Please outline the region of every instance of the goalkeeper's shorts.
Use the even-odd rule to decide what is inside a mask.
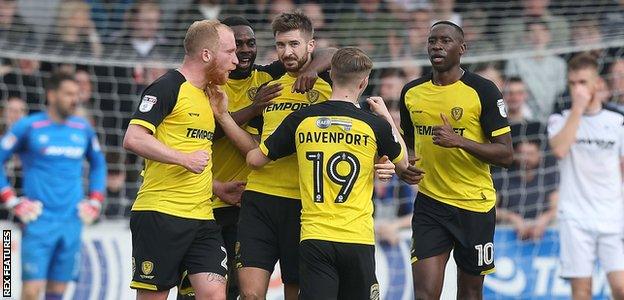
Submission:
[[[440,202],[419,192],[416,197],[412,222],[412,264],[420,260],[439,255],[454,250],[453,255],[458,267],[463,271],[472,275],[485,275],[495,272],[494,259],[494,246],[493,241],[496,221],[495,208],[485,213],[470,211]]]
[[[22,280],[48,280],[62,282],[67,282],[77,279],[80,260],[81,232],[82,224],[77,218],[72,221],[63,220],[55,221],[40,219],[26,225],[23,231],[22,242]]]

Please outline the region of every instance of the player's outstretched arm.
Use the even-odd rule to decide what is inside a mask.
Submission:
[[[91,129],[90,132],[90,142],[87,148],[86,154],[86,158],[89,163],[89,193],[88,198],[80,202],[78,207],[81,220],[86,224],[91,224],[99,217],[104,199],[104,195],[105,191],[107,170],[105,158],[96,135]]]
[[[257,144],[253,137],[247,132],[240,128],[239,126],[229,113],[228,108],[228,99],[226,94],[217,86],[211,86],[206,91],[209,97],[211,106],[216,120],[221,126],[222,129],[233,144],[245,155],[254,148],[257,148]]]
[[[331,63],[333,56],[338,50],[337,48],[324,48],[316,50],[312,53],[312,59],[309,65],[298,75],[297,79],[293,85],[291,92],[304,93],[313,88],[315,83],[318,78],[318,74],[326,71],[330,69]]]
[[[407,153],[407,146],[393,120],[382,98],[380,97],[369,97],[367,100],[372,111],[379,116],[386,120],[391,126],[393,136],[397,139],[400,144],[404,154],[402,159],[395,164],[395,170],[399,177],[407,183],[410,184],[418,184],[424,175],[424,171],[418,168],[412,163],[409,162]]]
[[[201,150],[190,153],[182,153],[165,145],[154,137],[149,129],[140,125],[134,124],[130,124],[126,132],[123,143],[124,149],[131,151],[144,158],[168,164],[173,164],[181,166],[185,168],[189,171],[198,174],[203,172],[207,165],[210,158],[207,151]]]
[[[441,113],[440,115],[443,125],[433,126],[433,144],[447,148],[458,148],[462,149],[481,160],[487,163],[507,168],[512,164],[513,158],[513,154],[511,134],[508,132],[504,134],[490,138],[490,143],[479,143],[466,138],[456,133],[455,132],[445,114]]]
[[[268,105],[272,104],[273,99],[281,95],[282,85],[278,83],[272,84],[265,83],[259,87],[254,97],[252,104],[245,108],[235,112],[231,113],[231,117],[239,126],[248,123],[255,117],[259,116]],[[215,139],[217,139],[225,136],[225,133],[220,125],[215,135]]]

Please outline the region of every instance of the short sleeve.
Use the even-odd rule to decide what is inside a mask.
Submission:
[[[375,131],[377,144],[377,153],[379,157],[386,155],[394,163],[395,163],[403,159],[404,155],[405,155],[397,137],[393,132],[391,125],[387,121],[379,119],[377,123],[377,127]]]
[[[565,124],[565,119],[563,115],[561,114],[552,114],[549,118],[547,127],[548,137],[551,138],[560,132]]]
[[[251,134],[256,135],[260,135],[262,131],[263,123],[263,119],[262,115],[258,115],[252,119],[248,122],[246,127],[245,130]]]
[[[410,113],[406,105],[405,96],[407,92],[407,85],[403,90],[401,94],[399,102],[400,118],[400,129],[401,133],[404,137],[408,148],[414,148],[414,127],[411,118]]]
[[[330,73],[329,71],[325,71],[318,74],[319,78],[323,79],[325,81],[330,85],[332,85],[332,81],[331,78]]]
[[[158,81],[147,87],[141,96],[140,104],[131,119],[130,124],[140,125],[148,129],[154,133],[159,125],[164,119],[168,115],[172,112],[177,100],[179,85],[177,88],[173,89],[171,85],[164,81]]]
[[[264,72],[267,73],[271,76],[273,80],[275,80],[283,76],[286,72],[285,65],[284,67],[283,63],[278,60],[273,62],[268,65],[260,65],[256,66],[256,70]]]
[[[301,120],[298,113],[293,113],[286,117],[284,120],[267,139],[260,144],[260,149],[266,156],[272,160],[276,160],[283,157],[290,155],[296,152],[295,137],[296,132]]]
[[[502,135],[511,131],[507,118],[507,109],[501,93],[495,85],[491,81],[487,81],[484,85],[482,90],[479,92],[482,108],[480,119],[481,125],[485,135],[489,138]]]

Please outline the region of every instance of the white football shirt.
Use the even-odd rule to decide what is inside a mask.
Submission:
[[[622,176],[620,166],[620,160],[624,153],[624,116],[619,113],[605,109],[595,114],[582,116],[576,137],[576,141],[572,145],[568,154],[559,161],[560,177],[558,213],[561,220],[574,220],[583,227],[601,232],[620,232],[624,227],[624,197],[622,189]],[[557,134],[564,126],[567,119],[570,114],[570,110],[565,110],[560,114],[554,114],[550,116],[548,124],[548,134],[550,139]]]

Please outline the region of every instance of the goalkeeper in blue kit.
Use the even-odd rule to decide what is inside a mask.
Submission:
[[[0,141],[0,160],[3,164],[16,152],[22,161],[24,175],[23,196],[18,197],[8,181],[4,168],[0,168],[0,198],[5,206],[24,224],[22,235],[22,299],[40,299],[42,291],[46,289],[45,300],[62,299],[67,283],[77,277],[82,225],[92,223],[99,215],[105,187],[106,165],[95,132],[86,120],[73,115],[78,103],[78,85],[72,75],[59,73],[52,76],[46,86],[47,110],[24,118],[13,125]],[[89,195],[85,197],[82,178],[83,172],[83,164],[85,157],[89,163]]]

